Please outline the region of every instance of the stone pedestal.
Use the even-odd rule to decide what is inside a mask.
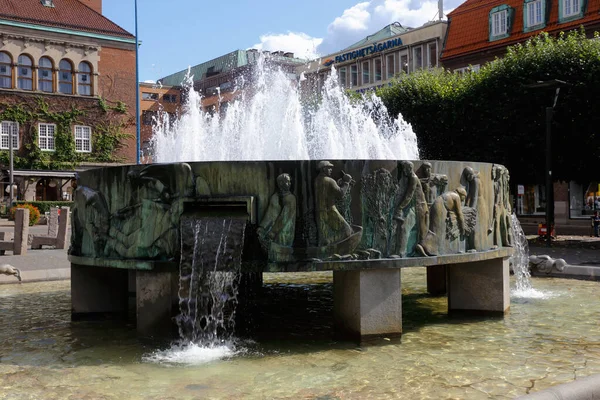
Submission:
[[[164,336],[168,335],[173,331],[175,323],[172,318],[175,316],[173,310],[178,306],[178,274],[173,272],[140,271],[139,269],[136,273],[136,309],[137,329],[138,333],[147,336]]]
[[[336,333],[340,336],[355,339],[366,339],[370,337],[387,336],[385,337],[401,336],[402,330],[401,269],[377,269],[374,270],[334,271],[334,314]]]
[[[67,247],[70,240],[68,228],[70,225],[70,207],[61,207],[61,211],[58,225],[58,229],[56,237],[56,249],[64,249]]]
[[[92,318],[109,314],[115,314],[125,317],[127,314],[128,282],[128,270],[122,269],[87,266],[71,263],[71,285],[72,317],[74,320],[79,319]]]
[[[29,209],[17,208],[15,211],[14,241],[13,255],[25,255],[27,252],[29,229]]]
[[[481,261],[448,265],[448,281],[448,302],[449,312],[456,311],[495,313],[502,314],[509,311],[510,305],[509,270],[508,258],[498,258]]]
[[[438,296],[445,295],[447,291],[446,278],[446,265],[440,265],[438,266],[431,266],[427,267],[427,289],[428,293],[434,296]]]

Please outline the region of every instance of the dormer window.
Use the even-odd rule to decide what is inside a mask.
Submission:
[[[525,0],[524,7],[524,31],[526,32],[544,28],[546,23],[546,9],[545,5],[546,0]]]
[[[44,5],[46,7],[52,7],[53,9],[54,5],[53,0],[41,0],[42,5]]]
[[[505,35],[507,32],[507,12],[508,11],[505,10],[494,13],[492,17],[492,35],[495,36]]]
[[[584,0],[559,0],[559,22],[567,22],[573,20],[578,19],[583,17],[584,5]]]
[[[500,5],[502,6],[495,7],[490,11],[489,18],[489,40],[492,41],[502,39],[508,37],[510,34],[512,23],[513,9],[507,5]]]

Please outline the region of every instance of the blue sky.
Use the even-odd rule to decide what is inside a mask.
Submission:
[[[356,0],[255,0],[251,2],[246,0],[138,0],[138,35],[143,44],[140,48],[140,81],[154,80],[238,49],[256,48],[273,51],[277,50],[290,51],[303,58],[310,58],[331,53],[346,47],[392,22],[398,21],[405,26],[417,26],[435,18],[437,10],[437,0],[369,0],[361,2]],[[134,0],[103,0],[103,15],[134,34]],[[456,7],[463,0],[444,0],[444,8],[446,12]]]

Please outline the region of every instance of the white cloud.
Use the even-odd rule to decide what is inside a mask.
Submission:
[[[313,59],[317,57],[316,49],[321,43],[324,40],[320,38],[313,38],[303,33],[289,32],[285,34],[267,34],[260,36],[260,43],[255,44],[252,48],[269,51],[278,51],[293,52],[296,58]]]
[[[343,11],[341,16],[335,18],[327,28],[327,35],[323,38],[314,38],[304,33],[289,32],[285,34],[268,34],[260,36],[260,42],[252,47],[262,50],[276,51],[280,50],[293,52],[297,57],[312,59],[339,51],[394,22],[399,22],[405,27],[417,27],[437,18],[438,0],[368,0],[357,4]],[[444,5],[444,13],[445,15],[464,0],[445,0]]]
[[[371,0],[367,2],[359,3],[343,12],[342,16],[335,19],[328,27],[327,35],[318,49],[319,54],[329,54],[343,49],[362,39],[368,35],[376,32],[385,26],[396,21],[401,23],[405,27],[417,27],[427,22],[437,18],[438,6],[437,0]]]

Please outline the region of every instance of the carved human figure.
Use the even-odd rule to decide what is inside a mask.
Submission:
[[[415,214],[417,227],[417,232],[418,236],[415,244],[427,235],[429,223],[429,208],[422,187],[421,182],[413,170],[414,166],[412,162],[406,161],[401,161],[401,180],[405,181],[405,189],[400,198],[394,214],[394,219],[397,223],[397,254],[404,257],[413,251],[408,252],[408,238],[414,224],[409,221],[411,214]]]
[[[467,193],[464,188],[460,187],[452,191],[446,192],[436,198],[430,210],[430,225],[428,233],[418,245],[416,249],[421,255],[434,256],[451,252],[456,252],[458,248],[455,242],[463,235],[467,233],[473,228],[463,213],[463,203],[466,199]]]
[[[337,182],[331,177],[334,165],[327,161],[320,161],[317,167],[320,173],[315,180],[315,195],[316,217],[318,236],[318,242],[319,246],[323,246],[338,242],[352,235],[353,231],[351,227],[338,211],[334,203],[343,197],[347,191],[352,180],[350,175],[343,173],[343,177]]]
[[[277,176],[278,191],[271,196],[268,207],[263,218],[259,224],[258,233],[261,242],[268,244],[271,241],[284,246],[292,246],[295,234],[296,214],[296,197],[290,192],[291,184],[291,178],[289,174],[285,173]]]
[[[501,233],[501,226],[504,215],[503,211],[504,203],[502,199],[504,193],[502,185],[502,173],[501,166],[493,165],[492,168],[491,173],[494,195],[494,199],[491,222],[489,230],[493,235],[493,242],[494,246],[499,246],[502,244]]]
[[[501,182],[502,183],[501,188],[503,192],[502,201],[503,201],[504,219],[504,223],[505,229],[502,233],[503,242],[507,246],[513,246],[514,240],[512,232],[512,217],[511,219],[512,210],[510,198],[510,177],[509,172],[507,168],[503,167],[502,169]]]
[[[489,223],[488,218],[489,214],[488,207],[486,207],[479,174],[470,167],[465,167],[463,171],[462,175],[466,183],[466,190],[467,194],[465,202],[465,206],[476,210],[476,221],[477,225],[476,229],[467,236],[467,251],[484,250],[485,244],[489,230]]]
[[[423,162],[421,166],[416,173],[420,180],[425,197],[428,204],[431,205],[434,201],[438,195],[438,193],[443,193],[444,189],[448,182],[448,177],[443,174],[432,174],[432,164],[429,162]]]

